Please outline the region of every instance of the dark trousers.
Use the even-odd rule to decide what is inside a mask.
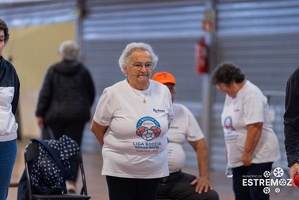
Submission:
[[[169,177],[162,178],[159,184],[157,198],[160,199],[168,199],[201,200],[218,200],[219,198],[218,194],[217,192],[213,190],[209,190],[208,192],[203,192],[200,194],[195,191],[196,185],[191,185],[191,182],[197,178],[193,175],[189,174],[179,171],[180,172],[170,173]]]
[[[267,171],[271,172],[271,170],[273,162],[272,162],[267,163],[253,164],[249,166],[242,166],[234,168],[232,168],[233,172],[233,188],[235,195],[235,199],[238,200],[268,200],[270,199],[269,194],[264,193],[264,188],[268,186],[263,185],[263,184],[267,178],[264,176],[264,172]],[[257,180],[254,179],[259,179]],[[261,181],[258,180],[263,180]]]
[[[17,139],[9,141],[1,142],[0,143],[0,199],[6,199],[8,195],[9,186],[12,174],[13,169],[15,162],[17,151]]]
[[[71,123],[61,123],[51,124],[47,126],[47,129],[42,130],[42,139],[46,140],[50,139],[54,139],[57,140],[64,135],[68,136],[72,139],[77,143],[80,148],[84,129],[85,125],[85,122],[73,122]],[[77,162],[73,162],[72,165],[72,178],[68,181],[71,181],[76,182],[78,173],[79,165]],[[53,135],[54,138],[52,138],[51,133],[48,132],[51,131]]]
[[[108,184],[109,196],[109,200],[155,200],[156,198],[157,190],[160,179],[145,179],[127,178],[123,178],[110,176],[106,176],[107,186]]]

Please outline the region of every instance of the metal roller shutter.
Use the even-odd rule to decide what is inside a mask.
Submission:
[[[76,1],[74,0],[57,1],[53,0],[52,1],[48,0],[40,1],[25,0],[17,2],[11,3],[1,3],[0,16],[6,21],[10,28],[40,25],[60,23],[75,21],[77,18],[77,14],[76,9],[77,11]]]

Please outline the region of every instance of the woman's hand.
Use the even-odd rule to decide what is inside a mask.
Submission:
[[[197,178],[191,182],[191,185],[195,185],[196,183],[196,187],[195,191],[200,194],[204,192],[208,192],[209,188],[211,190],[213,190],[213,187],[208,178],[204,177],[199,177]]]
[[[43,117],[39,116],[37,118],[37,124],[42,130],[44,128],[44,124]]]
[[[294,175],[297,173],[299,173],[299,163],[295,163],[295,164],[291,166],[290,171],[290,177],[292,180],[292,185],[297,188],[298,188],[294,183]]]
[[[244,166],[248,166],[252,164],[252,155],[248,153],[244,152],[243,151],[242,157],[243,158],[241,158],[244,165]]]

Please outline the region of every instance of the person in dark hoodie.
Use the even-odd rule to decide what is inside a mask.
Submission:
[[[59,50],[60,62],[56,63],[49,67],[49,68],[45,75],[38,99],[36,111],[37,123],[42,130],[42,139],[59,139],[62,135],[66,135],[76,141],[80,148],[85,124],[90,120],[90,110],[95,97],[95,90],[92,78],[89,72],[82,62],[78,61],[79,53],[79,47],[76,42],[67,40],[61,43]],[[76,180],[79,166],[74,163],[72,178],[67,181],[67,188],[69,193],[76,193]]]
[[[1,179],[0,184],[0,199],[2,200],[7,198],[9,186],[17,152],[17,133],[18,125],[16,121],[15,116],[19,99],[19,95],[20,85],[19,79],[15,69],[13,65],[2,57],[2,52],[9,38],[9,30],[4,20],[0,19],[0,175]]]
[[[288,80],[286,86],[285,106],[284,121],[285,148],[288,162],[288,166],[290,169],[290,177],[292,181],[294,187],[299,187],[294,184],[294,179],[295,175],[299,174],[299,108],[298,104],[299,100],[299,68],[297,68],[291,75]]]

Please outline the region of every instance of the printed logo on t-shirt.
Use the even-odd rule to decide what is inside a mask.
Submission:
[[[138,120],[137,124],[136,125],[136,135],[147,141],[150,141],[154,139],[155,138],[159,137],[159,136],[161,132],[161,127],[158,121],[153,118],[149,116],[145,116]]]
[[[170,124],[169,129],[176,129],[176,130],[180,128],[177,126],[171,126]]]
[[[165,110],[162,110],[153,108],[153,111],[156,113],[165,113]]]
[[[238,140],[238,135],[235,131],[233,135],[232,132],[236,130],[235,129],[233,126],[232,118],[233,117],[229,116],[224,119],[224,123],[223,127],[225,128],[225,136],[224,136],[226,144],[233,144],[237,142]]]
[[[226,129],[227,133],[230,133],[235,130],[232,123],[232,117],[231,116],[227,116],[224,120],[224,128]]]

